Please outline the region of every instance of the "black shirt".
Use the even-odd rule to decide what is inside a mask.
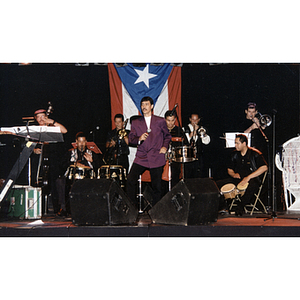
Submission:
[[[228,168],[233,170],[236,173],[240,174],[240,175],[242,179],[255,171],[262,166],[267,164],[264,158],[261,153],[257,150],[253,148],[249,148],[244,156],[242,156],[240,151],[234,151],[231,156],[231,159],[228,165]]]
[[[251,133],[251,141],[250,146],[255,148],[262,152],[265,157],[267,157],[267,144],[266,140],[263,135],[257,127],[256,129],[252,130]],[[253,125],[253,121],[248,119],[245,119],[242,124],[241,123],[239,127],[240,132],[244,132],[247,129],[252,125]],[[263,131],[265,133],[267,137],[269,133],[266,133],[264,129]]]

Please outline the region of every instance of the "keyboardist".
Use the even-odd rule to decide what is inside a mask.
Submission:
[[[35,110],[34,117],[36,121],[37,121],[40,126],[52,126],[59,127],[62,134],[63,132],[63,134],[67,133],[67,129],[61,124],[49,118],[47,114],[45,109],[40,109],[36,111]],[[37,148],[34,151],[35,154],[41,154],[41,149]]]
[[[56,213],[59,211],[58,196],[58,192],[56,186],[56,179],[61,175],[61,171],[60,167],[61,163],[60,160],[64,152],[60,145],[62,143],[51,144],[47,144],[43,144],[42,148],[37,146],[34,150],[35,154],[40,155],[39,164],[37,168],[37,181],[41,181],[43,184],[46,183],[49,187],[43,189],[51,193],[54,213]],[[67,130],[63,125],[48,117],[47,111],[44,109],[39,109],[34,112],[34,117],[37,122],[40,126],[52,126],[59,127],[62,134],[67,133]],[[43,167],[43,162],[47,166]],[[37,182],[38,186],[40,184]]]

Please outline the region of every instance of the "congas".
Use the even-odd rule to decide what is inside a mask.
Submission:
[[[221,187],[221,194],[225,196],[223,197],[226,199],[231,199],[235,198],[235,197],[237,194],[236,186],[234,184],[230,183],[228,184],[227,184]]]
[[[246,185],[241,185],[240,182],[237,186],[237,191],[238,195],[242,197],[245,193],[246,190],[248,186],[248,183],[244,184]]]
[[[97,180],[98,179],[102,178],[109,179],[115,179],[120,186],[121,188],[125,188],[127,178],[126,175],[126,169],[121,166],[122,165],[102,165],[98,170]]]
[[[182,162],[180,163],[190,162],[196,160],[194,150],[194,148],[190,146],[177,146],[179,147],[175,147],[174,156],[174,157],[172,160],[175,162]]]

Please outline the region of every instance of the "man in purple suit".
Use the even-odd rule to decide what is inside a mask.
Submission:
[[[152,114],[153,106],[154,108],[153,99],[147,96],[142,98],[140,105],[143,116],[133,121],[131,125],[131,130],[129,136],[129,143],[137,146],[136,156],[127,178],[127,194],[133,203],[136,203],[137,198],[136,193],[137,183],[140,175],[147,169],[150,171],[152,188],[154,193],[152,205],[155,205],[161,199],[161,182],[163,167],[166,163],[165,154],[167,151],[171,136],[165,122],[164,118]]]

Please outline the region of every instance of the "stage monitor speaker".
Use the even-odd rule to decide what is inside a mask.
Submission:
[[[137,208],[133,205],[128,197],[115,180],[111,179],[83,179],[81,180],[77,180],[73,185],[70,192],[70,202],[72,221],[75,225],[112,225],[131,224],[136,221],[138,214]]]
[[[217,221],[219,200],[220,195],[219,190],[215,182],[208,178],[198,178],[194,179],[188,179],[182,180],[176,185],[155,205],[149,210],[149,214],[154,224],[155,223],[177,225],[198,225],[207,224]]]

